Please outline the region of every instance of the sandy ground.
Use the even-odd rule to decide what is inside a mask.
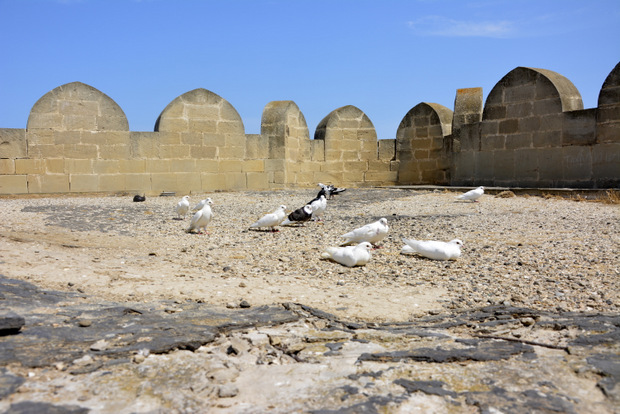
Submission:
[[[4,276],[26,280],[48,289],[84,292],[88,297],[120,301],[150,301],[156,299],[191,300],[219,306],[236,307],[245,299],[251,306],[297,301],[346,318],[376,321],[409,320],[424,313],[501,303],[547,310],[616,311],[620,310],[620,209],[618,204],[523,196],[506,198],[486,194],[476,203],[455,201],[456,193],[447,191],[415,191],[396,189],[351,189],[329,201],[325,220],[300,227],[285,227],[276,233],[248,230],[249,224],[284,203],[289,211],[302,206],[316,195],[315,189],[285,191],[191,194],[192,206],[203,198],[212,197],[214,217],[206,235],[185,233],[190,218],[177,219],[173,209],[182,194],[171,197],[148,197],[144,203],[132,203],[132,196],[106,196],[0,197],[3,220],[0,224],[0,271]],[[365,267],[348,268],[319,258],[324,248],[342,243],[341,234],[386,216],[391,231]],[[402,237],[448,241],[458,237],[464,241],[463,257],[450,263],[401,254]]]

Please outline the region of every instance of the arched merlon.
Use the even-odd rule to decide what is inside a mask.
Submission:
[[[597,143],[620,143],[620,63],[618,63],[609,74],[603,84],[598,98],[597,119]]]
[[[47,93],[36,102],[31,110],[27,123],[27,130],[40,129],[47,129],[57,131],[129,131],[129,126],[125,114],[118,104],[102,92],[90,86],[80,82],[72,82],[58,87]]]
[[[507,74],[496,84],[487,97],[483,113],[483,120],[489,120],[509,118],[521,118],[533,115],[540,115],[558,113],[583,109],[583,102],[580,94],[576,87],[565,77],[555,72],[547,70],[523,67],[517,67]]]
[[[325,161],[355,161],[376,160],[378,148],[376,131],[373,124],[365,113],[355,106],[347,105],[336,109],[323,118],[318,125],[315,132],[314,140],[324,140],[325,144]]]
[[[202,88],[197,88],[179,96],[166,106],[158,118],[155,125],[155,132],[193,132],[217,134],[245,134],[243,122],[237,110],[227,101],[215,93]]]

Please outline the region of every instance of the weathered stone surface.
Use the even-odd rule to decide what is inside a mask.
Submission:
[[[21,316],[12,311],[8,311],[0,309],[0,336],[3,335],[12,334],[18,332],[25,323],[25,319]]]

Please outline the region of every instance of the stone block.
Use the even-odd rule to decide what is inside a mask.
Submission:
[[[557,98],[553,98],[541,100],[534,101],[533,114],[535,115],[539,115],[560,114],[562,111],[561,101],[559,97]]]
[[[519,185],[525,186],[530,182],[537,180],[539,176],[538,155],[538,149],[527,149],[518,149],[514,151],[515,165],[515,170],[514,174],[516,182],[522,183]]]
[[[343,172],[341,170],[336,172],[334,171],[323,171],[315,173],[316,181],[325,183],[342,183],[344,178]],[[341,185],[337,184],[335,185]]]
[[[0,175],[11,174],[15,174],[15,160],[13,159],[0,159]]]
[[[145,194],[151,192],[151,178],[150,174],[146,173],[126,173],[125,176],[125,190],[128,191]]]
[[[174,191],[186,193],[195,192],[201,191],[202,185],[201,177],[200,173],[188,172],[180,172],[175,174],[176,182],[176,186],[174,187]]]
[[[568,146],[562,148],[563,158],[562,156],[563,166],[563,176],[565,180],[574,181],[590,180],[592,177],[592,150],[590,146]]]
[[[54,144],[46,145],[33,145],[28,146],[28,156],[31,158],[59,158],[64,156],[64,147],[61,145],[52,145]]]
[[[620,178],[620,142],[616,143],[609,143],[596,145],[592,147],[592,161],[593,177],[598,180],[604,179],[609,180],[609,184],[606,186],[611,186],[614,181],[617,188]]]
[[[178,186],[177,181],[177,177],[176,173],[167,172],[169,173],[161,172],[163,173],[151,173],[151,187],[152,191],[158,192],[167,191],[175,191]]]
[[[24,144],[25,146],[27,141],[28,145],[51,145],[55,144],[54,135],[54,131],[47,129],[37,129],[33,130],[26,130],[26,140]]]
[[[357,151],[343,151],[342,154],[341,160],[344,161],[351,161],[363,159],[369,159],[369,157],[368,156],[364,157],[363,154]]]
[[[0,159],[14,158],[23,158],[28,157],[26,135],[26,130],[24,129],[0,128]]]
[[[25,194],[29,192],[27,177],[26,175],[0,175],[0,194]]]
[[[180,136],[181,144],[185,145],[196,146],[201,146],[203,141],[203,134],[199,132],[184,132],[180,134]]]
[[[62,125],[63,123],[63,116],[59,113],[37,113],[31,112],[28,119],[27,128],[29,130],[40,129],[64,129]]]
[[[70,188],[70,192],[99,192],[99,174],[69,174]]]
[[[531,133],[517,133],[515,134],[507,135],[505,145],[506,150],[511,150],[523,148],[532,148],[533,140]]]
[[[563,153],[562,149],[560,147],[556,148],[545,148],[537,150],[539,175],[539,180],[544,181],[558,182],[563,180],[563,161],[562,163]]]
[[[319,162],[313,161],[307,160],[309,161],[302,161],[300,164],[300,171],[303,172],[314,172],[321,171],[321,163]]]
[[[418,160],[425,160],[429,158],[430,152],[429,150],[415,150],[413,153],[413,159]]]
[[[482,139],[487,136],[490,135],[498,135],[499,133],[499,121],[483,121],[480,125],[480,132],[479,132]]]
[[[487,135],[482,137],[481,136],[480,149],[482,151],[488,151],[501,150],[505,149],[507,137],[504,135]]]
[[[514,180],[515,176],[514,156],[514,152],[509,150],[505,151],[495,151],[494,154],[493,164],[494,174],[494,180],[501,181],[510,182]]]
[[[596,140],[596,108],[586,110],[566,112],[564,115],[564,119],[562,135],[562,145],[586,145],[593,144]]]
[[[275,159],[276,160],[270,159],[266,159],[265,162],[265,171],[285,171],[286,167],[286,162],[285,160]]]
[[[190,156],[190,145],[160,145],[159,151],[161,159],[168,159],[189,158]]]
[[[227,173],[228,172],[241,172],[242,170],[243,161],[237,160],[221,160],[219,163],[219,171]]]
[[[62,126],[68,131],[74,131],[85,130],[89,131],[93,130],[97,130],[97,116],[92,114],[88,115],[63,115]]]
[[[221,134],[237,134],[242,133],[244,136],[243,124],[239,122],[231,121],[219,121],[217,124],[217,132]]]
[[[460,153],[454,157],[454,161],[452,175],[452,179],[456,182],[462,182],[474,179],[476,157],[474,151],[465,151]]]
[[[93,144],[97,145],[97,142],[82,142],[82,134],[91,134],[91,131],[76,131],[54,130],[52,135],[54,144]]]
[[[45,161],[42,159],[15,159],[15,173],[19,175],[20,173],[25,175],[30,174],[46,174]]]
[[[264,172],[247,172],[246,177],[247,175],[247,190],[264,190],[269,188],[268,174]]]
[[[61,158],[49,158],[44,160],[45,162],[45,170],[47,173],[58,174],[64,174],[65,172],[65,160]]]
[[[142,159],[128,159],[126,160],[119,160],[119,172],[124,173],[146,173],[146,160]]]
[[[97,174],[115,174],[120,172],[120,164],[118,160],[105,160],[97,159],[93,161],[93,172]]]
[[[603,124],[599,123],[597,126],[596,137],[597,142],[604,143],[616,142],[620,142],[620,121],[615,123],[607,123]]]
[[[226,174],[220,173],[200,173],[202,190],[205,191],[226,190],[227,188]]]
[[[230,159],[243,160],[245,157],[245,147],[219,147],[218,150],[218,155],[220,159]]]
[[[558,130],[553,131],[546,131],[534,132],[532,139],[532,144],[534,148],[548,148],[561,147],[562,143],[562,133]]]
[[[99,174],[99,186],[98,191],[107,192],[117,192],[126,190],[126,176],[123,174]]]
[[[501,134],[513,134],[518,132],[519,130],[519,124],[518,119],[506,119],[500,121],[498,126],[500,135]]]
[[[506,106],[502,105],[485,105],[482,118],[484,124],[488,121],[493,121],[503,119],[507,116],[506,110]],[[495,123],[494,121],[490,123]]]
[[[541,121],[541,117],[526,117],[518,119],[519,125],[518,129],[520,133],[536,132],[540,130]]]
[[[506,106],[506,118],[521,118],[532,117],[533,103],[534,102],[528,101],[524,102],[521,102],[510,104]]]
[[[98,146],[93,144],[65,144],[57,146],[61,148],[65,158],[89,159],[90,158],[94,159],[98,157]]]
[[[226,189],[231,190],[244,190],[247,188],[246,173],[238,172],[229,172],[225,174],[226,182]]]
[[[27,175],[28,185],[28,193],[58,193],[69,192],[70,189],[69,184],[69,176],[64,174],[48,174],[44,175]]]
[[[493,180],[494,176],[494,155],[495,151],[481,151],[476,154],[476,168],[474,176],[475,177],[481,180]]]
[[[364,182],[366,172],[364,171],[345,171],[347,172],[343,172],[343,182],[338,184],[339,185],[347,185],[345,183],[352,183],[356,184]]]
[[[265,164],[264,160],[244,160],[246,161],[242,161],[242,172],[264,172],[265,170]]]
[[[364,178],[366,182],[392,183],[396,182],[398,178],[398,173],[395,171],[367,171]]]
[[[198,172],[202,172],[215,173],[219,172],[219,165],[220,161],[215,160],[211,160],[197,159],[196,162],[196,169]]]
[[[218,148],[209,146],[198,146],[190,145],[190,158],[195,159],[205,159],[209,160],[216,159],[218,152]]]
[[[192,173],[196,171],[196,160],[192,159],[171,159],[170,164],[171,172],[188,172]]]
[[[146,159],[146,171],[152,173],[166,173],[171,171],[171,163],[169,159]]]
[[[94,160],[86,159],[65,159],[64,162],[65,169],[64,172],[66,174],[89,174],[93,173],[93,164]]]
[[[99,158],[112,160],[129,159],[131,156],[131,149],[129,145],[121,145],[99,145]]]
[[[131,157],[136,158],[159,158],[159,151],[160,143],[159,139],[160,133],[154,132],[132,132],[130,135],[130,147]]]
[[[203,136],[203,145],[208,146],[218,147],[222,147],[226,146],[226,136],[222,134],[210,133],[204,133]]]
[[[128,124],[127,118],[123,116],[114,116],[106,115],[104,116],[96,116],[96,121],[97,129],[101,131],[127,131],[129,127]]]
[[[377,141],[378,143],[378,159],[383,160],[391,160],[395,159],[396,153],[396,139],[382,139]]]
[[[512,86],[504,88],[504,100],[506,103],[510,103],[526,101],[533,101],[536,95],[536,85],[528,83],[517,86]]]
[[[314,161],[325,161],[325,149],[324,140],[312,140],[311,143],[311,159]]]

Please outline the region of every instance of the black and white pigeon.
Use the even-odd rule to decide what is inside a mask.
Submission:
[[[294,211],[289,214],[287,218],[280,225],[285,226],[283,225],[302,224],[311,219],[312,215],[312,209],[311,205],[305,205],[305,206]]]
[[[327,205],[327,200],[325,195],[320,195],[307,204],[311,206],[312,212],[312,219],[315,220],[321,221],[321,217],[322,217],[326,209]]]
[[[133,202],[144,202],[146,199],[147,198],[143,195],[135,195],[133,199]]]
[[[321,189],[317,194],[317,198],[321,196],[321,195],[325,195],[326,199],[331,199],[334,195],[339,194],[347,190],[345,189],[347,188],[342,188],[334,187],[336,186],[330,184],[326,185],[322,183],[318,183],[318,186],[322,188]]]

